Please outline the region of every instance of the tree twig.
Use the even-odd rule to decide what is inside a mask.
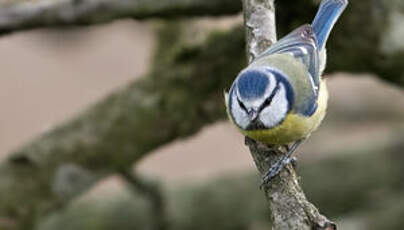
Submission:
[[[297,176],[293,167],[288,164],[287,170],[283,170],[278,177],[274,178],[270,184],[264,184],[263,186],[270,210],[274,230],[288,230],[292,229],[307,230],[317,229],[320,230],[336,230],[336,225],[320,214],[317,208],[307,200],[305,195],[299,184]],[[276,41],[275,23],[274,16],[274,0],[243,0],[245,23],[247,31],[247,42],[248,52],[250,63],[258,55]],[[268,146],[252,140],[246,137],[246,145],[248,145],[256,165],[261,175],[264,176],[270,167],[279,160],[277,150]]]

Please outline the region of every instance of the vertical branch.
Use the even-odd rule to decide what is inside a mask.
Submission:
[[[305,230],[336,230],[336,225],[320,214],[317,208],[308,201],[302,189],[299,184],[297,175],[294,169],[291,165],[288,165],[285,170],[282,171],[279,176],[272,179],[271,183],[263,186],[270,210],[274,230],[288,230],[292,229]],[[276,150],[265,145],[247,138],[246,143],[249,147],[256,165],[261,175],[263,176],[273,164],[279,160],[279,155]]]
[[[317,229],[320,230],[336,230],[336,225],[320,214],[317,208],[309,202],[299,184],[295,169],[289,165],[282,171],[279,176],[273,179],[271,183],[263,186],[270,210],[274,230],[288,230],[292,229],[307,230]],[[245,27],[246,25],[247,45],[247,53],[249,57],[249,62],[251,62],[263,51],[276,41],[275,16],[274,0],[243,0]],[[246,138],[246,145],[248,145],[256,165],[261,175],[264,176],[270,167],[272,165],[279,160],[279,150],[269,147],[261,143]]]
[[[276,34],[274,0],[243,0],[243,4],[244,20],[246,31],[248,62],[253,61],[256,57],[273,43],[276,41]]]

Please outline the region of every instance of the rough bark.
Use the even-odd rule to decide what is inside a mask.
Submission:
[[[306,230],[310,230],[314,229],[319,230],[335,230],[336,226],[333,222],[329,221],[325,216],[321,215],[316,207],[308,201],[299,183],[298,177],[294,169],[291,165],[288,165],[285,170],[284,170],[268,184],[262,185],[271,213],[271,218],[274,230],[286,230],[291,229]],[[247,139],[246,143],[249,147],[255,163],[261,176],[264,176],[270,167],[280,159],[279,154],[274,149],[260,143]]]
[[[305,195],[299,184],[297,176],[293,167],[289,165],[286,170],[283,171],[269,183],[262,186],[265,192],[269,207],[271,211],[271,217],[274,230],[287,230],[292,229],[307,230],[316,229],[329,230],[336,229],[336,225],[320,214],[317,208],[307,200]],[[247,43],[249,58],[250,62],[273,43],[276,41],[275,23],[274,16],[275,12],[273,0],[264,0],[260,1],[250,0],[243,0],[245,23],[247,31]],[[253,158],[261,176],[264,176],[270,167],[276,163],[280,158],[276,150],[258,142],[246,138],[246,143],[249,147]]]
[[[275,16],[274,1],[247,1],[243,0],[244,24],[246,29],[247,50],[249,63],[253,60],[261,53],[273,43],[276,39]]]
[[[59,27],[69,25],[89,25],[109,22],[117,19],[124,18],[144,19],[153,17],[164,18],[199,16],[203,16],[226,15],[238,13],[241,9],[241,5],[240,1],[228,0],[138,0],[57,0],[25,1],[26,0],[0,4],[0,35],[14,31],[45,27]]]
[[[182,34],[178,26],[166,27],[159,35],[160,45],[156,52],[153,71],[142,79],[131,84],[126,88],[108,97],[73,120],[45,134],[14,153],[0,165],[0,218],[18,224],[18,228],[32,229],[35,220],[57,207],[63,206],[71,200],[81,194],[98,181],[122,169],[127,168],[153,150],[178,138],[190,136],[206,125],[225,117],[225,109],[223,105],[223,89],[230,85],[231,81],[245,62],[244,56],[238,54],[244,47],[243,35],[239,28],[229,33],[235,36],[229,37],[227,33],[216,33],[200,44],[185,44],[179,41]],[[216,58],[225,54],[225,58]],[[219,48],[216,44],[222,44]]]

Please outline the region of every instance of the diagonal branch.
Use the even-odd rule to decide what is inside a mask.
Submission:
[[[299,184],[296,174],[293,167],[289,165],[282,173],[269,184],[263,186],[270,210],[274,230],[287,230],[291,229],[308,230],[316,229],[320,230],[331,230],[336,229],[336,225],[320,214],[317,208],[307,200],[305,195]],[[274,13],[274,0],[264,0],[260,1],[252,0],[243,0],[245,21],[247,32],[247,43],[249,58],[250,62],[276,40]],[[280,159],[276,150],[246,137],[246,143],[249,147],[253,158],[258,169],[263,177],[270,167]]]
[[[26,146],[20,149],[0,164],[0,219],[9,220],[18,224],[20,228],[31,229],[38,219],[58,207],[63,206],[99,181],[123,168],[127,168],[158,147],[177,139],[195,134],[201,127],[226,117],[222,101],[222,89],[228,86],[246,60],[242,54],[244,39],[239,27],[226,33],[215,33],[200,44],[184,45],[179,39],[184,35],[177,26],[167,26],[159,35],[160,40],[153,71],[148,75],[105,99],[71,121],[60,126],[38,138]]]
[[[168,18],[191,16],[207,16],[237,14],[241,9],[241,5],[239,1],[229,0],[129,0],[53,0],[31,1],[24,0],[6,4],[0,5],[0,35],[5,34],[9,32],[44,27],[54,27],[78,25],[89,25],[109,22],[118,19],[125,18],[144,19],[153,17]]]

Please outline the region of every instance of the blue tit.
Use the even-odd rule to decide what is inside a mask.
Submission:
[[[307,24],[296,29],[283,38],[276,42],[239,73],[225,97],[226,106],[229,118],[245,136],[272,146],[286,146],[289,152],[282,157],[280,161],[273,165],[263,179],[265,183],[278,174],[290,160],[291,155],[301,142],[316,130],[325,116],[328,98],[327,87],[321,76],[326,64],[326,55],[325,44],[334,25],[348,4],[348,0],[323,0],[311,25]]]

